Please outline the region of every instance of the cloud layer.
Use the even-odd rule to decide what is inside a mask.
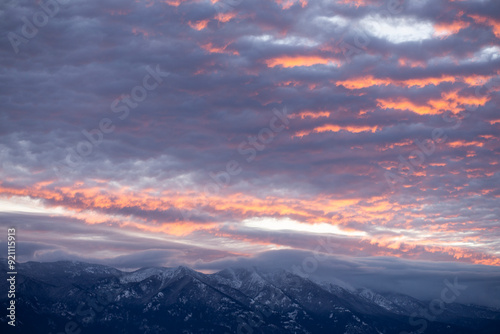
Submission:
[[[196,264],[248,257],[273,250],[315,251],[319,238],[328,235],[332,242],[328,253],[363,258],[371,256],[500,266],[499,222],[500,86],[500,7],[496,1],[407,1],[389,0],[325,1],[320,0],[190,1],[76,1],[8,2],[1,5],[0,74],[0,197],[1,225],[18,225],[25,259],[49,260],[65,258],[107,259],[117,266]]]

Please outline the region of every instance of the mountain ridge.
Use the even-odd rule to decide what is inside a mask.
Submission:
[[[60,332],[68,322],[78,323],[80,329],[95,333],[117,332],[126,333],[360,333],[397,333],[419,329],[410,325],[410,318],[427,307],[428,303],[403,294],[381,293],[364,288],[350,289],[331,283],[321,284],[283,269],[265,270],[261,268],[232,267],[210,274],[205,274],[185,266],[171,267],[147,267],[128,272],[104,265],[76,261],[38,262],[17,263],[18,276],[17,296],[19,325],[16,329],[8,328],[4,319],[0,321],[0,326],[14,333],[31,331]],[[444,312],[431,321],[426,322],[426,333],[469,333],[479,329],[479,333],[496,333],[495,329],[500,325],[500,312],[489,308],[455,303],[448,305]],[[5,307],[7,299],[2,295],[0,301]],[[0,282],[0,289],[6,289],[6,283]],[[27,323],[26,319],[36,321],[36,325]],[[5,262],[1,262],[1,269],[6,270]]]

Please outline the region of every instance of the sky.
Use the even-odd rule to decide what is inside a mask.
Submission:
[[[192,0],[140,1],[94,0],[28,1],[4,1],[0,5],[0,225],[17,227],[19,260],[43,261],[77,259],[125,268],[184,265],[211,271],[234,263],[304,263],[311,252],[320,253],[337,262],[348,257],[358,268],[408,267],[410,263],[499,274],[500,258],[500,113],[500,3],[495,0],[353,0]]]

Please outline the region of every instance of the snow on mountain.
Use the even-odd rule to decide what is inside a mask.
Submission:
[[[163,268],[145,268],[130,272],[123,272],[110,267],[79,262],[63,261],[52,263],[23,263],[18,265],[17,305],[21,321],[13,333],[42,332],[64,332],[64,325],[70,321],[77,322],[85,332],[102,333],[117,332],[132,333],[330,333],[389,334],[412,330],[408,320],[410,316],[428,304],[406,295],[354,288],[340,281],[318,283],[284,270],[265,271],[259,268],[229,268],[210,275],[197,272],[187,267]],[[485,334],[495,334],[500,324],[500,311],[472,305],[452,304],[434,321],[428,323],[427,334],[442,333],[472,333],[478,327]],[[6,296],[0,296],[1,307],[7,307]],[[7,329],[5,320],[0,320],[0,330]],[[0,288],[7,292],[7,282],[0,282]],[[0,264],[0,270],[6,270],[5,264]]]
[[[152,276],[156,276],[162,278],[163,280],[169,279],[174,275],[176,268],[163,268],[153,267],[151,268],[144,268],[128,273],[124,273],[124,275],[120,277],[120,282],[125,283],[140,282]]]

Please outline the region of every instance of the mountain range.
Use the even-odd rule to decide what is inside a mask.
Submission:
[[[16,291],[16,327],[8,325],[8,318],[1,316],[0,325],[1,333],[65,333],[69,334],[130,333],[311,333],[367,334],[414,333],[478,333],[489,334],[500,333],[500,310],[477,305],[465,305],[457,303],[442,304],[439,312],[432,312],[432,303],[399,293],[379,292],[361,288],[351,288],[346,285],[315,281],[284,270],[265,270],[258,268],[229,268],[213,274],[204,274],[183,266],[172,268],[154,267],[125,272],[108,266],[71,261],[60,261],[47,263],[29,262],[17,264]],[[0,299],[4,311],[8,305],[7,293],[2,293]],[[1,291],[9,291],[8,283],[5,279],[0,282]],[[0,270],[8,273],[6,261],[1,261]]]

